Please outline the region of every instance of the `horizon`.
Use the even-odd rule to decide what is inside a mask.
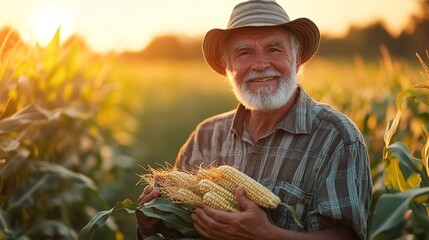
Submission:
[[[212,28],[221,28],[225,26],[232,8],[240,1],[225,0],[207,1],[189,0],[171,1],[161,0],[156,3],[136,0],[128,0],[120,2],[95,0],[88,2],[81,0],[64,0],[60,1],[48,0],[18,0],[14,2],[0,2],[0,8],[4,10],[0,18],[0,28],[10,26],[19,33],[25,43],[46,45],[53,37],[57,29],[61,26],[61,37],[62,41],[73,35],[83,38],[90,48],[97,52],[115,52],[138,51],[146,48],[149,43],[157,36],[171,35],[194,38],[202,38],[206,31]],[[398,35],[409,27],[412,16],[420,16],[422,13],[419,0],[382,0],[372,4],[370,0],[360,1],[346,4],[340,0],[331,0],[321,3],[315,0],[302,1],[287,5],[285,0],[279,0],[278,2],[288,13],[291,20],[301,17],[307,17],[315,22],[324,37],[343,37],[351,27],[364,27],[380,21],[392,36]],[[384,10],[388,7],[389,11]]]

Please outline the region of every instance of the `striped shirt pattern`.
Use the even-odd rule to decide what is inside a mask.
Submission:
[[[297,101],[288,113],[273,131],[264,137],[254,142],[244,126],[244,117],[247,110],[241,105],[235,110],[211,117],[200,123],[181,149],[177,157],[175,166],[180,169],[196,169],[201,165],[205,167],[227,164],[236,167],[268,188],[280,197],[281,201],[292,206],[297,212],[304,227],[300,228],[294,221],[290,213],[282,206],[274,210],[270,210],[269,214],[277,226],[296,231],[308,232],[320,230],[338,224],[346,225],[352,228],[361,239],[366,239],[367,231],[367,223],[370,211],[372,185],[368,154],[362,135],[351,120],[328,105],[317,102],[310,98],[303,89],[299,88],[300,93]]]

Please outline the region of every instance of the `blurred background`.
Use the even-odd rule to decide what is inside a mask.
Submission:
[[[138,183],[140,174],[146,173],[148,166],[161,167],[174,162],[177,152],[197,124],[207,117],[235,108],[238,103],[232,93],[228,82],[207,66],[201,52],[201,42],[205,32],[212,28],[224,28],[233,7],[240,1],[222,0],[211,1],[189,0],[168,1],[124,0],[61,1],[45,0],[24,0],[12,1],[0,0],[0,239],[75,239],[83,226],[99,211],[109,209],[117,202],[126,199],[136,201],[144,186]],[[357,1],[325,0],[286,1],[278,0],[292,19],[303,17],[311,18],[320,28],[322,35],[321,45],[315,57],[302,67],[299,81],[315,100],[330,104],[350,117],[362,131],[370,154],[375,190],[384,193],[383,176],[384,136],[388,122],[396,116],[396,96],[408,88],[426,81],[424,68],[416,53],[426,60],[429,35],[429,0],[403,0]],[[94,239],[135,239],[135,218],[133,214],[118,212],[95,234]],[[416,125],[412,117],[408,116],[403,126],[403,131],[395,137],[408,145],[411,155],[417,155],[424,144],[421,135],[426,131]]]

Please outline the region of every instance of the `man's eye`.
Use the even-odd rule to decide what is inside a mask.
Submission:
[[[250,52],[248,51],[241,51],[243,52],[239,52],[238,56],[245,56],[250,54]]]
[[[267,51],[271,53],[280,52],[280,49],[276,48],[271,48]]]

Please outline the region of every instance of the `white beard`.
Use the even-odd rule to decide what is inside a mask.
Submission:
[[[248,109],[262,111],[268,111],[278,109],[285,105],[290,99],[298,86],[295,68],[292,66],[289,77],[285,78],[281,78],[281,73],[272,69],[268,69],[263,72],[258,72],[252,71],[245,76],[241,85],[238,85],[235,79],[235,75],[231,72],[227,71],[228,78],[232,86],[236,98]],[[280,77],[278,88],[274,89],[272,86],[262,87],[253,92],[248,89],[248,84],[247,80],[258,77],[262,78],[271,76],[274,77]]]

